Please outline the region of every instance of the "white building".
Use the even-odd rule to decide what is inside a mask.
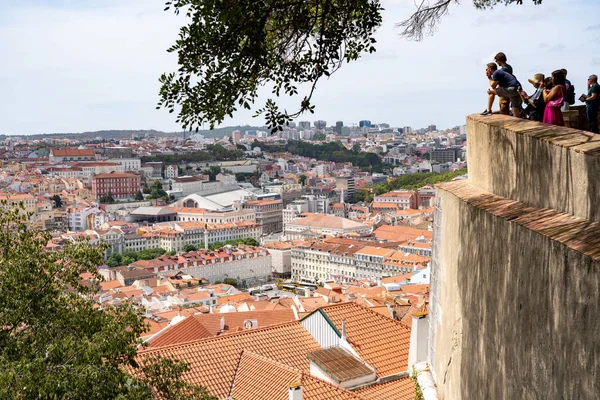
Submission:
[[[267,248],[272,257],[272,271],[273,275],[279,278],[289,278],[291,275],[291,251],[292,247],[290,243],[282,242],[273,242],[264,245],[263,247]]]
[[[141,160],[137,158],[114,158],[106,160],[108,161],[108,162],[120,164],[123,168],[124,173],[125,172],[132,171],[138,172],[141,168]]]
[[[167,165],[164,170],[164,175],[165,179],[169,179],[176,178],[179,176],[178,171],[178,166],[176,165]]]

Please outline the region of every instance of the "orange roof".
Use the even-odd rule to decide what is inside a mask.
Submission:
[[[404,282],[408,280],[412,277],[413,273],[406,273],[408,274],[404,274],[392,276],[384,278],[381,279],[382,284],[395,283]]]
[[[366,247],[356,252],[356,254],[375,256],[382,257],[394,252],[395,251],[389,248],[371,247]]]
[[[285,365],[305,372],[309,372],[309,361],[307,357],[307,353],[321,349],[319,345],[297,320],[293,322],[263,328],[253,329],[212,338],[163,347],[142,350],[137,354],[140,361],[145,357],[171,357],[189,364],[190,369],[181,377],[186,381],[195,384],[205,386],[211,394],[220,398],[227,397],[239,362],[242,351],[249,351],[276,360]]]
[[[217,304],[220,306],[229,303],[234,303],[247,300],[253,299],[253,297],[246,293],[240,293],[234,295],[219,297],[217,300]]]
[[[51,152],[53,156],[57,156],[66,157],[64,156],[73,157],[83,156],[86,157],[92,157],[95,155],[93,149],[86,149],[66,148],[61,149],[52,149]]]
[[[172,344],[188,342],[194,340],[211,337],[213,336],[199,321],[192,316],[188,316],[182,321],[174,325],[170,325],[169,327],[153,338],[148,342],[148,346],[155,347],[159,347]]]
[[[271,242],[261,246],[269,249],[284,250],[291,249],[292,245],[288,242]]]
[[[259,355],[244,351],[241,356],[232,387],[230,397],[239,400],[287,400],[289,396],[288,387],[293,384],[303,384],[303,398],[309,400],[341,400],[364,399],[351,392],[336,386],[296,369]]]
[[[116,178],[134,178],[139,177],[139,175],[131,173],[119,172],[112,172],[110,173],[100,174],[93,176],[93,180],[99,179]]]
[[[285,309],[272,310],[250,311],[245,311],[232,313],[214,314],[197,314],[193,317],[200,322],[213,336],[218,334],[220,330],[221,318],[225,319],[225,331],[232,331],[236,328],[244,328],[244,321],[251,320],[256,320],[259,329],[267,326],[280,324],[297,320],[291,308],[283,308]]]
[[[320,310],[325,313],[341,333],[342,325],[342,320],[346,320],[346,329],[348,341],[357,352],[362,359],[376,369],[378,377],[399,373],[408,370],[408,354],[410,342],[410,330],[405,326],[372,310],[354,303],[341,303],[324,307]]]
[[[383,209],[394,209],[399,210],[400,208],[400,206],[396,203],[375,202],[374,202],[373,202],[371,206],[374,209],[380,208]]]
[[[405,241],[414,239],[420,236],[424,236],[427,239],[431,240],[433,233],[432,231],[411,228],[403,226],[398,226],[382,225],[374,231],[374,235],[379,239],[399,241]]]
[[[103,291],[106,291],[111,289],[118,288],[124,286],[117,280],[110,280],[112,281],[108,281],[100,282],[100,286]]]
[[[384,383],[373,385],[360,389],[355,392],[366,399],[373,400],[387,400],[391,399],[398,400],[411,400],[415,399],[415,382],[409,377],[405,377],[400,379],[394,380]]]
[[[378,197],[412,197],[415,193],[412,191],[394,191],[383,194],[376,196]]]

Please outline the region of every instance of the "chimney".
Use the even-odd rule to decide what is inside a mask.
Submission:
[[[296,382],[298,383],[294,383],[289,386],[289,395],[288,399],[291,400],[303,400],[303,387],[301,382]]]
[[[429,322],[427,313],[420,312],[412,315],[412,320],[410,342],[409,348],[408,363],[409,371],[411,370],[413,365],[422,361],[427,361],[428,355]]]
[[[208,232],[207,227],[205,224],[204,235],[204,245],[205,250],[208,250]]]
[[[214,305],[210,305],[209,309],[209,313],[212,314],[214,313]]]
[[[225,321],[224,317],[221,317],[220,322],[220,331],[221,333],[224,332],[225,325]]]
[[[342,338],[343,340],[347,340],[346,335],[346,321],[344,320],[342,320]]]

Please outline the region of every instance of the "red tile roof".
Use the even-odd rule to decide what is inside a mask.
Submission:
[[[145,357],[154,357],[158,356],[171,357],[189,363],[190,370],[183,375],[183,379],[189,382],[207,387],[210,393],[221,398],[225,397],[229,394],[231,385],[242,351],[249,351],[276,360],[285,365],[305,372],[309,372],[309,361],[307,357],[307,353],[321,349],[319,345],[300,323],[296,321],[269,327],[254,329],[207,339],[169,346],[147,349],[140,351],[138,356],[140,361]]]
[[[244,351],[240,360],[230,394],[231,398],[238,400],[285,400],[289,398],[288,389],[290,385],[300,383],[303,387],[303,400],[346,400],[362,399],[362,397],[298,370],[259,355]]]
[[[386,317],[372,310],[354,303],[342,303],[326,306],[321,309],[341,333],[342,327],[342,320],[346,321],[347,338],[349,342],[363,360],[375,368],[378,377],[404,372],[408,370],[408,354],[410,342],[410,330],[399,322]]]
[[[86,149],[66,148],[61,149],[52,149],[51,152],[53,156],[58,157],[94,157],[94,151],[91,149]]]
[[[404,378],[366,387],[355,392],[364,398],[370,400],[411,400],[415,399],[415,383],[410,377],[404,377]]]
[[[416,229],[403,226],[395,226],[383,225],[374,231],[374,235],[379,239],[391,240],[398,241],[402,241],[413,240],[419,236],[423,236],[427,239],[432,239],[432,231]]]
[[[159,347],[173,344],[182,343],[214,336],[196,319],[192,316],[189,316],[179,323],[170,326],[149,341],[148,346],[155,347]]]
[[[171,327],[164,333],[157,337],[149,343],[149,347],[157,347],[176,344],[216,336],[220,334],[220,327],[222,317],[224,321],[224,333],[228,333],[235,332],[238,328],[244,329],[244,322],[249,320],[256,321],[258,328],[294,321],[295,315],[291,309],[276,309],[278,310],[254,311],[224,313],[218,314],[195,314],[187,318],[183,321]]]

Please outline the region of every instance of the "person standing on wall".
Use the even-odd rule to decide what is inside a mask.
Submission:
[[[588,122],[588,130],[594,133],[598,133],[598,111],[600,103],[600,86],[598,83],[598,79],[597,75],[591,75],[588,79],[588,92],[587,96],[581,96],[581,100],[586,102],[586,106]]]
[[[549,124],[560,126],[565,126],[561,108],[565,100],[566,95],[565,78],[564,72],[561,70],[557,70],[552,73],[552,88],[546,87],[543,93],[543,97],[546,104],[543,117],[543,122]]]

